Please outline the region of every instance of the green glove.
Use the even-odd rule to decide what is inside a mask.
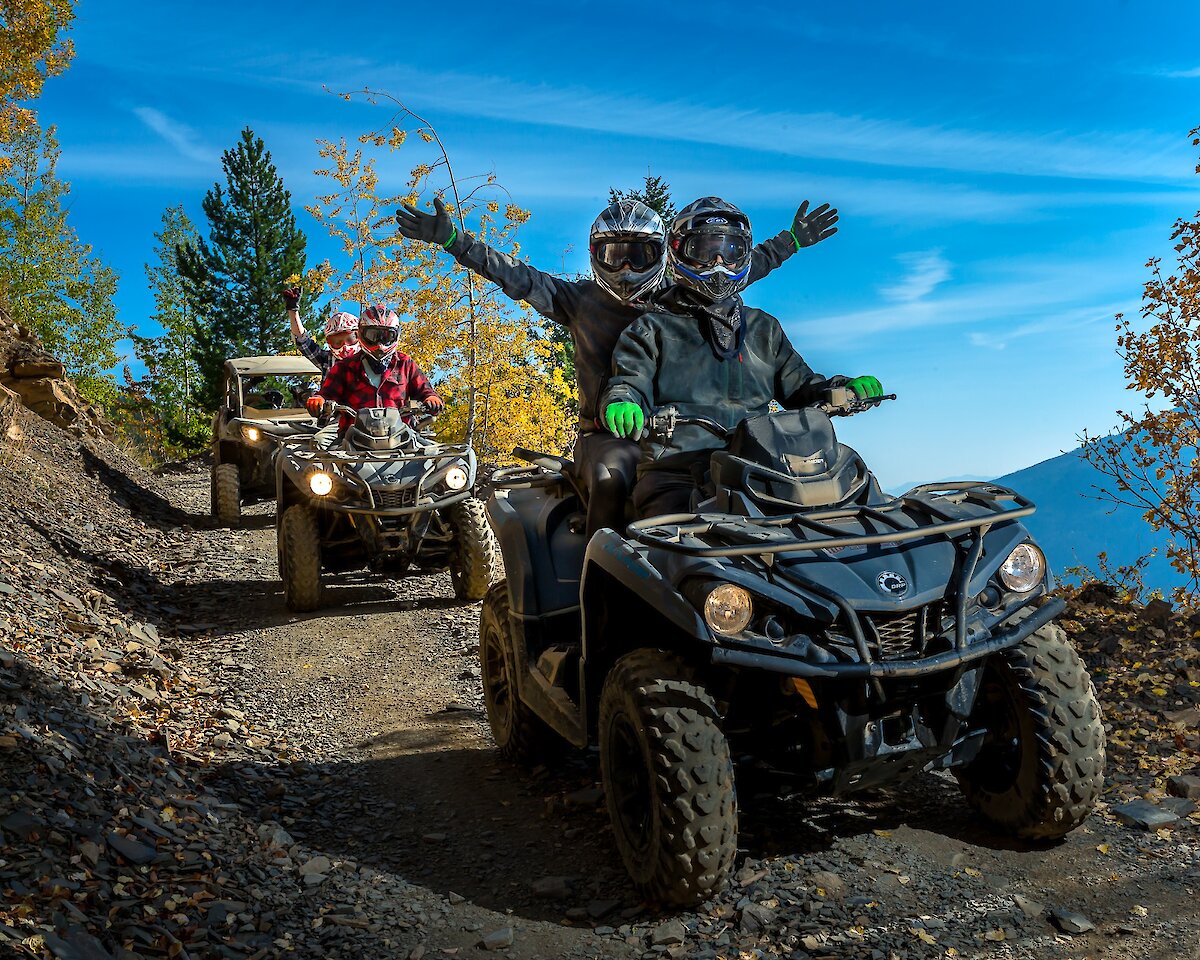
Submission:
[[[632,402],[615,402],[610,404],[605,408],[604,419],[605,426],[616,436],[622,438],[629,438],[640,432],[645,424],[644,415],[640,405]]]
[[[873,376],[859,376],[847,381],[845,386],[854,391],[857,398],[861,400],[882,396],[883,390],[879,380]]]

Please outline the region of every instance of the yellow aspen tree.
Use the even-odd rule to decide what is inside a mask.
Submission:
[[[498,289],[475,276],[434,245],[407,240],[396,234],[392,211],[401,202],[417,203],[434,192],[443,170],[453,181],[445,203],[463,231],[515,256],[520,252],[514,233],[530,216],[518,205],[493,198],[500,190],[493,175],[455,179],[444,148],[430,126],[418,117],[419,127],[409,132],[394,123],[360,136],[353,148],[345,141],[318,141],[318,153],[326,165],[315,173],[332,181],[330,191],[319,196],[308,211],[340,241],[347,266],[330,270],[329,287],[360,303],[387,302],[406,318],[400,347],[434,378],[449,408],[438,424],[439,436],[472,440],[480,457],[491,462],[508,461],[514,445],[564,453],[574,441],[574,420],[569,407],[573,388],[557,364],[557,354],[531,309],[511,303]],[[415,138],[433,154],[431,161],[413,165],[402,192],[381,194],[377,160],[390,157]]]

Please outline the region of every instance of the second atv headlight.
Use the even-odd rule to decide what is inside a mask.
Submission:
[[[257,442],[261,437],[261,432],[259,428],[252,426],[243,426],[240,431],[245,439],[250,442]]]
[[[1000,567],[998,573],[1000,581],[1007,589],[1019,593],[1026,593],[1032,590],[1042,582],[1046,570],[1045,558],[1039,548],[1029,543],[1022,543],[1015,548]]]
[[[740,586],[726,583],[715,587],[705,599],[703,611],[705,620],[710,629],[719,634],[732,635],[739,633],[747,627],[753,615],[753,604],[750,593]]]
[[[318,496],[326,496],[331,492],[333,485],[333,479],[331,475],[322,471],[315,471],[308,476],[308,484],[312,493]]]
[[[459,467],[452,467],[446,474],[444,479],[448,488],[455,491],[461,490],[466,487],[468,480],[468,476],[465,470]]]

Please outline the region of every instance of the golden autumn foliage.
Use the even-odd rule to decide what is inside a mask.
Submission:
[[[0,0],[0,141],[9,142],[35,124],[34,112],[21,104],[38,96],[46,78],[59,74],[65,69],[74,52],[71,41],[61,39],[61,35],[68,30],[74,18],[74,0]],[[9,167],[11,161],[6,155],[0,155],[0,173]]]
[[[1175,254],[1174,268],[1165,268],[1160,258],[1153,258],[1146,264],[1152,273],[1143,290],[1142,322],[1136,325],[1121,314],[1117,318],[1117,351],[1122,360],[1128,389],[1142,394],[1147,402],[1141,414],[1118,410],[1119,430],[1105,437],[1083,436],[1085,457],[1108,479],[1101,498],[1139,508],[1153,530],[1169,532],[1173,541],[1165,551],[1173,567],[1189,579],[1188,586],[1177,593],[1178,600],[1195,599],[1200,592],[1200,211],[1191,219],[1177,219],[1172,235]],[[1193,145],[1200,146],[1199,127],[1191,133]],[[1154,411],[1149,402],[1166,408]]]
[[[574,418],[569,409],[573,388],[557,365],[555,346],[542,335],[538,318],[527,308],[512,303],[500,291],[461,266],[436,245],[407,240],[397,235],[392,213],[400,202],[417,203],[435,193],[434,180],[445,175],[450,181],[445,201],[460,227],[493,247],[515,255],[520,251],[514,233],[530,214],[515,204],[495,199],[494,175],[457,180],[444,149],[431,125],[403,111],[419,123],[414,140],[395,122],[359,137],[353,146],[343,140],[318,142],[319,154],[326,165],[315,172],[330,181],[330,189],[306,209],[339,241],[348,266],[328,269],[327,290],[361,306],[385,302],[404,318],[400,346],[431,376],[448,407],[438,423],[438,434],[450,440],[470,437],[481,460],[507,462],[515,445],[558,453],[568,451],[574,440]],[[392,161],[407,142],[409,150],[431,150],[429,159],[417,156],[405,181],[383,188],[376,161]],[[469,194],[460,193],[466,183],[474,186]]]

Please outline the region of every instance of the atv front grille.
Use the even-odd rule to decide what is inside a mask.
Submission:
[[[418,489],[414,486],[395,490],[375,490],[376,503],[380,509],[395,509],[416,506]]]
[[[924,655],[928,643],[937,633],[940,628],[939,604],[935,603],[918,609],[899,614],[863,614],[862,619],[867,641],[873,653],[883,660],[893,660],[918,658]]]

